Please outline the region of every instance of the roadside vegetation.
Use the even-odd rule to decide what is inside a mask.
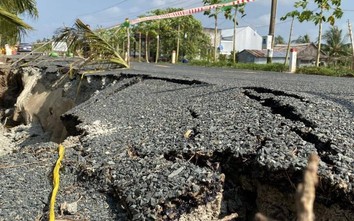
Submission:
[[[277,63],[269,64],[264,64],[242,63],[234,63],[230,61],[223,61],[213,62],[205,60],[194,60],[189,63],[192,65],[208,67],[221,67],[237,69],[246,70],[266,71],[279,72],[288,72],[289,69],[287,65]],[[296,73],[298,74],[321,75],[339,77],[354,77],[354,71],[348,67],[342,66],[322,67],[310,66],[305,67],[301,67],[297,69]]]
[[[262,71],[266,71],[283,72],[288,70],[287,66],[280,64],[275,63],[273,64],[263,64],[243,63],[234,63],[231,61],[223,61],[213,62],[205,60],[193,60],[189,63],[192,65],[210,67],[226,67],[238,69],[253,70]]]
[[[349,68],[343,67],[319,67],[314,66],[310,67],[305,67],[299,68],[297,69],[297,73],[303,74],[318,75],[332,76],[339,77],[354,77],[354,71]]]

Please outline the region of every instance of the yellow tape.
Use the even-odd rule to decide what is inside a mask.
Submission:
[[[55,167],[53,171],[53,187],[52,194],[50,202],[50,208],[49,221],[55,221],[55,212],[54,210],[56,198],[59,187],[60,178],[59,171],[61,164],[61,162],[64,156],[65,148],[60,143],[59,148],[59,157],[56,163]]]

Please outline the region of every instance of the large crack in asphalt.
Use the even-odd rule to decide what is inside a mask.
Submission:
[[[321,159],[323,161],[329,165],[334,165],[333,160],[329,159],[329,155],[336,155],[339,153],[331,147],[331,140],[323,137],[321,138],[317,135],[311,132],[312,130],[318,128],[317,124],[305,118],[297,112],[295,107],[288,104],[283,104],[274,97],[268,98],[264,98],[253,93],[252,94],[252,90],[258,93],[270,93],[276,96],[283,96],[292,97],[298,99],[302,102],[308,102],[308,100],[296,95],[276,90],[266,88],[254,87],[247,87],[243,93],[248,97],[259,102],[262,105],[271,108],[273,114],[279,114],[285,118],[294,121],[302,122],[307,128],[300,128],[295,126],[292,130],[297,134],[304,140],[310,143],[314,144]]]
[[[276,96],[283,96],[290,97],[298,99],[303,102],[309,102],[308,99],[306,99],[303,97],[295,94],[289,93],[282,91],[268,88],[260,87],[245,87],[242,89],[251,90],[252,90],[256,92],[261,94],[262,93],[267,93],[274,94]]]
[[[297,134],[304,140],[313,144],[314,144],[321,159],[321,160],[329,165],[335,165],[333,161],[329,157],[330,155],[334,156],[338,154],[338,152],[332,148],[331,147],[331,140],[324,138],[320,138],[316,135],[310,132],[304,131],[304,129],[294,128],[293,131]]]
[[[68,133],[67,139],[75,135],[80,139],[75,148],[68,151],[68,161],[64,163],[64,178],[76,181],[64,181],[64,185],[72,185],[88,194],[101,193],[100,202],[107,201],[110,208],[106,214],[119,220],[211,220],[195,213],[200,206],[212,204],[215,215],[209,217],[217,218],[220,212],[221,217],[235,212],[239,214],[242,221],[252,219],[255,212],[261,211],[274,218],[284,220],[294,218],[296,213],[293,208],[294,186],[302,180],[302,169],[288,162],[285,167],[279,158],[280,169],[271,162],[277,159],[278,149],[284,148],[277,139],[296,139],[292,133],[300,137],[305,144],[298,143],[304,154],[289,159],[306,161],[307,142],[314,145],[322,160],[328,165],[336,164],[331,157],[339,154],[331,146],[331,142],[329,138],[319,136],[309,131],[320,127],[317,123],[304,117],[291,105],[282,103],[277,97],[289,97],[308,104],[307,98],[281,91],[257,87],[240,89],[216,87],[194,80],[158,78],[147,75],[121,74],[117,76],[108,76],[103,88],[101,75],[89,76],[98,85],[89,91],[84,84],[80,91],[87,93],[78,105],[60,117]],[[352,217],[352,193],[336,187],[328,176],[321,180],[316,203],[320,209],[326,208],[330,211],[348,212],[348,217]],[[271,150],[270,161],[265,161],[260,157],[267,148]],[[92,213],[85,211],[92,216],[98,211],[91,207]],[[280,130],[267,134],[272,127]],[[289,157],[286,149],[284,154],[278,157]],[[285,119],[271,118],[276,115],[280,115]],[[334,173],[340,167],[328,171]],[[4,182],[11,178],[3,176]],[[189,136],[185,135],[186,130],[190,130]],[[267,108],[260,109],[258,103]],[[203,208],[204,216],[208,209]],[[251,99],[244,99],[243,94]]]
[[[126,78],[132,78],[139,77],[145,80],[160,80],[173,83],[184,85],[190,85],[188,86],[195,85],[208,85],[208,83],[201,81],[193,79],[172,78],[163,77],[159,77],[153,76],[146,74],[137,74],[123,73],[123,71],[120,75],[121,77]]]
[[[289,186],[295,186],[294,183],[299,183],[301,179],[302,175],[301,171],[293,169],[274,171],[257,163],[258,154],[266,145],[270,139],[264,136],[255,147],[257,154],[249,155],[241,155],[241,157],[236,157],[232,151],[225,150],[221,151],[215,151],[210,154],[201,152],[185,152],[175,151],[164,153],[164,158],[173,163],[180,161],[189,162],[201,168],[205,168],[216,173],[222,173],[226,174],[224,189],[224,198],[223,202],[227,207],[223,209],[225,215],[237,210],[241,215],[242,219],[250,219],[256,210],[261,210],[268,202],[265,198],[271,196],[263,193],[264,189],[267,188],[272,190],[273,197],[284,200],[284,193],[289,191]],[[167,209],[169,214],[163,212],[163,217],[168,220],[165,216],[172,214],[171,219],[180,215],[179,211],[190,212],[184,210],[184,205],[196,205],[194,200],[184,195],[177,198],[170,198],[168,202],[173,204],[173,208],[177,205],[182,207],[180,209],[172,210]],[[200,115],[197,109],[188,107],[184,112],[189,112],[190,116],[198,122],[190,126],[193,135],[187,138],[193,143],[205,134],[200,128],[202,126],[199,121]],[[325,163],[332,163],[323,156],[331,154],[327,153],[329,144],[322,142],[318,138],[305,134],[299,134],[297,130],[292,130],[304,140],[313,144],[323,158]],[[295,109],[289,108],[275,107],[277,111],[270,111],[274,114],[279,114],[287,119],[297,122],[303,123],[305,127],[310,125],[315,128],[314,123],[294,113],[284,114],[278,110],[295,112]],[[327,191],[319,191],[318,199],[318,204],[330,206],[337,203],[344,195],[344,191],[328,200]],[[272,207],[274,217],[279,218],[283,218],[295,217],[295,212],[287,208],[281,208],[288,213],[281,213]],[[331,189],[332,183],[323,178],[322,189]],[[139,153],[139,148],[134,148],[135,155],[142,159],[149,156]],[[229,199],[239,197],[244,206],[235,207],[237,201]],[[291,207],[292,201],[292,196],[286,203],[288,207]],[[345,204],[351,202],[347,200],[344,204],[340,203],[345,209]],[[279,106],[281,102],[274,102]],[[184,204],[187,200],[190,203]],[[180,172],[180,168],[175,171]],[[247,162],[253,162],[248,165]],[[285,92],[280,95],[284,96]]]
[[[265,167],[257,163],[257,154],[239,157],[235,157],[232,150],[228,149],[222,152],[217,151],[212,153],[192,152],[186,152],[182,153],[174,151],[164,154],[165,159],[174,162],[178,160],[184,160],[192,163],[200,167],[207,168],[217,173],[225,174],[225,179],[223,189],[223,202],[220,217],[223,217],[233,213],[237,212],[240,220],[253,220],[254,214],[267,208],[267,214],[278,220],[287,220],[296,219],[296,211],[291,208],[294,202],[296,188],[296,184],[302,181],[303,172],[290,169],[288,170],[272,171]],[[325,205],[329,207],[335,204],[346,198],[344,193],[340,191],[336,192],[337,195],[332,195],[330,199],[327,191],[334,192],[331,183],[324,179],[321,182],[321,189],[317,191],[317,205]],[[339,203],[344,209],[349,201],[343,203]],[[280,200],[280,205],[275,201]],[[264,191],[270,191],[265,194]]]
[[[305,126],[308,127],[316,128],[317,126],[315,123],[301,116],[301,114],[297,113],[294,107],[293,106],[281,104],[279,101],[273,98],[263,98],[252,92],[253,91],[264,93],[267,92],[267,93],[271,92],[273,94],[277,96],[287,96],[294,97],[298,99],[302,97],[300,97],[295,95],[290,95],[286,93],[285,92],[281,93],[278,91],[273,91],[269,89],[259,88],[254,89],[250,88],[245,88],[244,94],[248,97],[259,102],[260,102],[261,105],[271,108],[272,112],[275,114],[279,114],[286,118],[291,120],[294,121],[298,121],[304,123]]]

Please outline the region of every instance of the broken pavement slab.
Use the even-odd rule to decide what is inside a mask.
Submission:
[[[347,195],[347,201],[343,204],[351,204],[353,195],[350,185],[353,174],[348,171],[352,162],[351,157],[346,160],[336,160],[338,156],[353,156],[353,151],[349,147],[353,145],[353,141],[350,136],[352,128],[339,129],[330,127],[327,120],[318,116],[331,114],[335,111],[339,113],[341,119],[347,122],[352,120],[350,113],[329,102],[310,102],[319,112],[310,119],[316,127],[312,128],[304,121],[305,116],[300,115],[301,111],[311,98],[300,99],[295,96],[277,96],[275,91],[269,95],[280,108],[292,104],[293,109],[285,109],[284,115],[275,112],[269,107],[264,107],[258,100],[248,99],[243,92],[248,89],[227,88],[210,85],[196,85],[189,87],[163,81],[153,80],[144,80],[125,89],[114,95],[110,91],[114,90],[114,86],[97,95],[95,102],[88,101],[85,107],[75,108],[64,115],[64,122],[74,118],[78,123],[76,130],[83,131],[99,119],[103,128],[110,128],[109,133],[98,136],[89,132],[81,139],[82,144],[87,155],[93,158],[97,168],[109,160],[114,162],[109,156],[116,156],[116,148],[131,148],[135,154],[141,158],[163,156],[170,161],[181,160],[194,163],[200,167],[206,167],[217,173],[224,172],[227,178],[231,173],[236,173],[237,168],[242,168],[239,174],[250,182],[263,182],[272,185],[285,184],[277,188],[284,190],[289,187],[289,179],[296,183],[300,180],[301,170],[306,164],[307,158],[311,152],[319,152],[323,157],[321,174],[324,178],[322,183],[328,186],[336,186],[343,182],[350,184],[344,189],[337,189],[342,196]],[[195,131],[194,139],[187,139],[183,136],[188,129]],[[342,146],[343,151],[335,156],[330,155],[338,146]],[[338,136],[341,140],[332,139],[337,133],[344,134],[348,132],[348,136]],[[329,147],[321,146],[330,139]],[[256,184],[252,183],[250,188],[255,191]],[[294,116],[289,117],[287,111],[292,111]],[[307,135],[306,128],[311,131]],[[329,135],[323,137],[324,132]],[[302,134],[297,131],[306,131]],[[287,103],[283,101],[292,101]]]

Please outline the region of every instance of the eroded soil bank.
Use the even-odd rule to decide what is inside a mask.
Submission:
[[[54,60],[49,63],[44,63],[1,72],[0,78],[1,122],[4,126],[1,133],[2,155],[0,159],[0,220],[46,220],[51,190],[51,172],[57,156],[57,143],[62,142],[67,149],[61,172],[61,186],[58,196],[56,212],[60,219],[75,220],[216,220],[234,213],[239,214],[237,220],[252,220],[257,211],[278,220],[296,220],[296,212],[294,196],[296,185],[302,181],[302,174],[309,155],[314,152],[320,157],[319,176],[315,209],[317,220],[354,220],[353,160],[354,154],[354,123],[351,113],[339,105],[315,96],[262,87],[235,87],[208,84],[197,79],[152,77],[148,74],[136,74],[126,70],[114,70],[87,74],[83,77],[81,71],[71,77],[68,73],[68,62]],[[64,203],[77,205],[75,210],[68,210]]]

